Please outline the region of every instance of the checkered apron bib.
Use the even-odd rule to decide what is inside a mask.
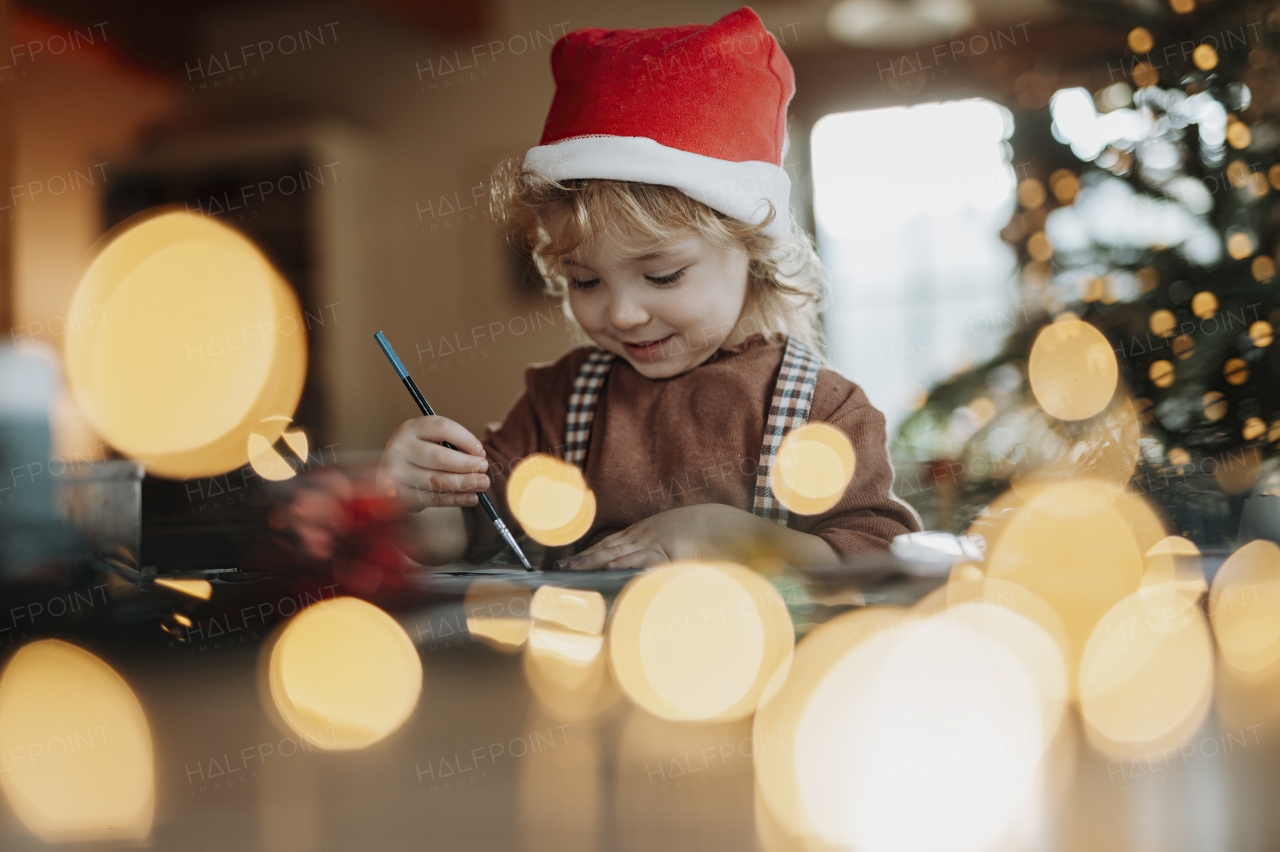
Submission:
[[[821,364],[817,354],[800,340],[789,337],[786,346],[764,426],[763,440],[758,467],[752,511],[757,515],[786,525],[790,514],[775,497],[768,483],[769,473],[782,440],[786,434],[807,421]],[[616,355],[596,347],[581,366],[570,394],[565,439],[565,459],[585,471],[586,455],[596,405]]]

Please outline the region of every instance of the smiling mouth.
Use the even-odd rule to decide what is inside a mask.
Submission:
[[[622,342],[627,351],[631,354],[635,356],[650,360],[655,356],[661,354],[663,346],[675,336],[674,333],[661,339],[647,342],[638,343]]]

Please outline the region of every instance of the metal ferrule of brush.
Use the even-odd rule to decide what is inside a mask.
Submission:
[[[520,560],[523,566],[527,570],[533,570],[531,565],[518,545],[515,538],[503,521],[499,518],[494,518],[493,522],[499,533],[503,539]]]

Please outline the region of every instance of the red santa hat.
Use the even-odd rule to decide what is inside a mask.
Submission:
[[[670,186],[730,217],[753,224],[765,220],[771,205],[776,215],[766,231],[779,240],[790,235],[790,181],[782,166],[786,135],[786,108],[794,92],[794,73],[785,55],[754,12],[745,6],[710,25],[691,25],[639,30],[580,29],[567,34],[554,45],[551,62],[557,90],[538,146],[527,151],[524,167],[554,180],[585,178],[621,180]]]

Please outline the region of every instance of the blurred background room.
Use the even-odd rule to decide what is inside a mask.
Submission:
[[[825,354],[886,415],[896,492],[925,522],[881,557],[805,571],[770,560],[590,577],[527,577],[505,562],[416,572],[395,546],[404,514],[372,487],[372,471],[392,430],[417,413],[372,337],[383,330],[435,407],[476,434],[503,417],[524,387],[524,369],[579,345],[562,306],[489,214],[492,171],[536,143],[553,93],[550,48],[568,30],[709,23],[737,8],[735,2],[578,0],[0,1],[0,292],[0,680],[0,848],[587,850],[1264,850],[1280,848],[1280,642],[1280,282],[1280,3],[1273,0],[758,0],[753,6],[796,70],[785,160],[795,210],[829,271]]]

